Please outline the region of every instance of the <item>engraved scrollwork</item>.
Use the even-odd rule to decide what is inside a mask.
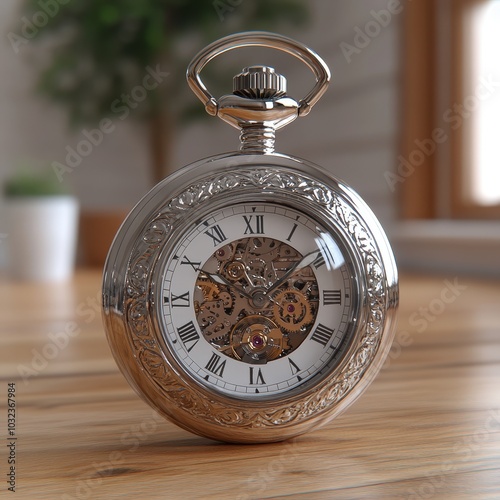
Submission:
[[[153,222],[144,230],[142,238],[145,243],[149,246],[153,246],[161,244],[161,243],[169,233],[171,230],[171,224],[166,220],[162,220],[160,219]]]
[[[193,415],[212,424],[250,428],[283,425],[302,421],[331,408],[344,398],[358,382],[376,354],[384,328],[387,299],[387,289],[382,262],[374,239],[365,224],[345,200],[325,184],[307,176],[263,167],[255,167],[207,177],[166,202],[163,207],[147,225],[134,247],[126,276],[126,315],[131,344],[137,362],[164,397]],[[321,205],[358,251],[366,277],[367,313],[366,326],[351,357],[342,370],[329,379],[322,381],[308,396],[286,406],[275,405],[272,409],[259,408],[243,409],[211,399],[202,392],[194,389],[175,374],[166,361],[156,337],[148,304],[151,278],[160,250],[168,239],[175,221],[189,210],[218,195],[225,195],[230,189],[233,196],[237,193],[236,189],[246,189],[256,187],[265,191],[285,190],[309,202]]]

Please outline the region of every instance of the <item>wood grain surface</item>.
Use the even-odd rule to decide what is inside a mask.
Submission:
[[[332,424],[288,442],[266,445],[227,445],[196,437],[159,418],[129,387],[115,365],[108,348],[101,322],[98,299],[101,275],[94,271],[80,271],[72,282],[58,285],[30,285],[3,280],[0,285],[0,434],[2,441],[0,498],[37,499],[270,499],[500,499],[500,283],[466,278],[402,276],[398,333],[388,363],[365,394]],[[15,426],[15,493],[8,490],[12,436],[8,436],[8,383],[15,383]]]

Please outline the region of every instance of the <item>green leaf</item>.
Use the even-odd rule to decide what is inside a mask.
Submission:
[[[66,195],[68,193],[65,187],[57,178],[54,171],[48,167],[39,171],[23,166],[19,170],[13,177],[7,180],[4,186],[4,193],[6,197],[29,197]]]

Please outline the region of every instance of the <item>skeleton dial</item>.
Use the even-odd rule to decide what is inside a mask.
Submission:
[[[331,370],[348,346],[348,333],[353,317],[353,285],[347,253],[329,232],[322,229],[314,220],[303,213],[271,203],[237,204],[215,212],[193,225],[184,234],[174,252],[167,257],[162,271],[160,316],[165,340],[180,366],[193,378],[212,389],[234,397],[249,398],[269,397],[290,391]]]

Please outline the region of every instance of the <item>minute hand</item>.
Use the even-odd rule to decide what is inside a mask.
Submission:
[[[306,255],[297,263],[293,266],[279,279],[269,288],[265,292],[267,296],[271,292],[277,288],[293,274],[303,268],[310,266],[315,260],[317,256],[319,251],[316,250]]]

